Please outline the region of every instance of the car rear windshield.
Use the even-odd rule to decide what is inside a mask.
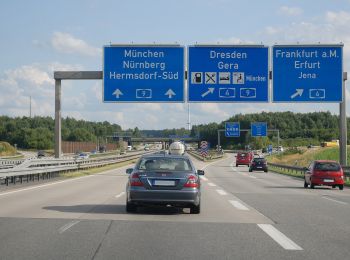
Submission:
[[[340,166],[338,163],[328,162],[324,162],[320,163],[316,163],[315,166],[315,170],[326,171],[339,171],[341,167]]]
[[[238,155],[239,157],[243,157],[247,156],[247,153],[239,153]]]
[[[264,162],[267,161],[263,158],[254,158],[254,161],[257,162]]]
[[[140,170],[153,171],[192,171],[192,168],[190,163],[188,159],[184,158],[142,158],[139,163],[138,165],[138,169]]]

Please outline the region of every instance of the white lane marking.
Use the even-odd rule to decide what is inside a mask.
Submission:
[[[204,176],[200,176],[200,178],[204,181],[208,181],[208,179]]]
[[[209,182],[208,185],[212,187],[218,186],[216,184]]]
[[[347,205],[348,203],[341,201],[336,200],[325,196],[322,196],[323,199],[325,199],[338,203],[343,205]]]
[[[125,193],[126,192],[121,192],[121,193],[115,196],[115,198],[119,198],[123,196]]]
[[[223,195],[227,195],[227,194],[224,190],[218,189],[215,191],[219,194],[225,196]]]
[[[240,202],[235,200],[229,200],[230,203],[236,208],[240,210],[246,210],[246,211],[250,209],[248,208]]]
[[[20,192],[25,191],[31,190],[38,189],[46,187],[51,186],[58,184],[64,183],[81,179],[85,178],[94,177],[98,175],[104,174],[107,172],[112,171],[114,170],[110,170],[91,175],[74,178],[66,180],[54,182],[52,183],[42,185],[26,188],[17,190],[8,192],[0,193],[0,197],[1,196],[7,195]],[[124,166],[120,168],[117,169],[127,168],[126,167],[128,166]]]
[[[303,250],[302,248],[290,239],[277,229],[273,226],[270,224],[257,224],[259,228],[260,228],[276,242],[282,247],[287,250]]]
[[[215,163],[217,163],[221,161],[225,160],[228,158],[223,158],[223,159],[216,161],[213,162],[208,164],[205,166],[200,169],[203,170],[209,166]]]
[[[257,179],[257,177],[249,175],[251,176],[248,177],[252,178]]]
[[[72,227],[80,222],[81,221],[76,220],[75,221],[71,221],[71,222],[61,227],[61,228],[57,231],[61,234]]]

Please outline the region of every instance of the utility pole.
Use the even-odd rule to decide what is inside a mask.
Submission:
[[[340,118],[339,122],[340,122],[339,128],[340,126],[340,144],[339,148],[340,152],[339,155],[340,160],[340,164],[346,166],[347,164],[347,127],[346,106],[346,99],[345,82],[347,79],[347,72],[343,72],[343,81],[342,92],[343,100],[340,104],[339,106],[340,116],[339,114]]]
[[[29,110],[29,116],[31,119],[32,115],[32,108],[31,101],[31,97],[30,95],[30,99]]]
[[[190,111],[190,103],[188,103],[188,128],[189,132],[191,130],[191,126]]]

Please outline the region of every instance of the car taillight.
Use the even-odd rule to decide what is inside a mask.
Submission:
[[[133,173],[130,177],[130,186],[143,186],[143,184],[140,179],[139,176],[139,174],[137,173]]]
[[[195,188],[199,187],[198,178],[194,175],[190,175],[187,180],[186,185],[185,183],[184,187],[190,187]]]

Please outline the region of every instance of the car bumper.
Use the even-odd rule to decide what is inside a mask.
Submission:
[[[251,167],[251,170],[255,170],[256,171],[261,170],[262,171],[266,171],[269,169],[266,167]]]
[[[128,202],[134,203],[138,205],[167,205],[180,206],[195,205],[199,205],[200,201],[200,192],[198,189],[178,190],[148,190],[130,189],[127,193]]]
[[[311,182],[313,183],[311,184],[318,185],[332,186],[335,185],[342,185],[344,184],[344,180],[340,178],[330,178],[326,179],[322,178],[312,178]],[[332,182],[330,181],[326,181],[329,180],[333,180]]]

